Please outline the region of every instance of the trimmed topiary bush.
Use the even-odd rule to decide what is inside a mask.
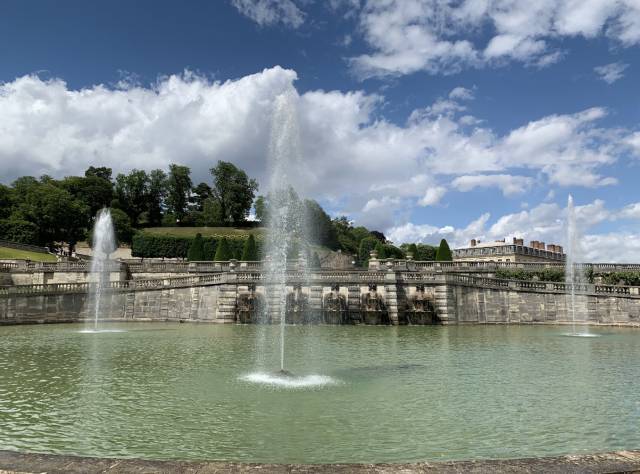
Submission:
[[[250,234],[248,238],[245,242],[241,257],[241,260],[246,261],[254,261],[258,260],[258,253],[256,243],[254,236]]]
[[[202,235],[198,232],[192,242],[188,252],[187,259],[190,261],[200,261],[204,260],[204,248]]]
[[[436,253],[436,261],[452,261],[452,253],[446,240],[447,239],[442,239]]]
[[[227,261],[233,258],[233,251],[230,246],[227,238],[223,238],[218,244],[215,255],[214,260],[217,261]]]

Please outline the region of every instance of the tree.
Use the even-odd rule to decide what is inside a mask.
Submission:
[[[201,182],[191,190],[191,195],[189,200],[192,204],[195,211],[202,212],[204,209],[204,204],[206,200],[212,198],[213,196],[211,187],[207,183]]]
[[[442,239],[436,253],[436,261],[452,261],[452,254],[446,239]]]
[[[418,251],[417,247],[415,243],[411,243],[407,248],[407,254],[411,254],[411,255],[413,259],[417,259],[418,255]]]
[[[67,242],[72,246],[84,236],[88,223],[88,208],[80,200],[76,199],[69,193],[51,182],[41,183],[36,181],[22,187],[22,194],[11,217],[29,222],[36,226],[36,245],[51,245],[59,241]]]
[[[200,261],[204,260],[204,252],[203,239],[201,234],[197,233],[190,246],[188,251],[187,258],[190,261]]]
[[[384,243],[388,243],[387,242],[386,236],[383,233],[379,231],[373,230],[374,231],[370,231],[370,234],[384,244]]]
[[[377,258],[379,259],[383,259],[387,258],[386,251],[384,246],[383,243],[378,240],[378,241],[375,246],[375,250],[377,254]]]
[[[135,231],[131,225],[131,221],[128,215],[124,211],[114,208],[110,210],[112,219],[117,240],[120,243],[124,243],[131,244],[133,236]]]
[[[112,176],[112,168],[104,167],[98,167],[90,166],[85,172],[85,177],[97,177],[107,181],[111,182]]]
[[[183,222],[187,209],[192,183],[190,176],[190,167],[172,164],[169,167],[169,175],[167,183],[168,192],[167,201],[169,212],[175,215],[177,220]]]
[[[128,175],[118,174],[116,177],[115,191],[116,197],[113,207],[117,207],[123,210],[129,216],[134,227],[139,227],[140,215],[148,209],[149,177],[145,171],[134,169]]]
[[[227,261],[233,258],[232,251],[229,244],[228,240],[226,238],[222,238],[218,243],[214,259],[216,261]]]
[[[64,189],[87,206],[89,219],[93,219],[101,208],[108,207],[113,199],[113,186],[111,182],[96,175],[90,175],[84,177],[72,176],[64,178],[59,184]]]
[[[12,242],[28,244],[38,244],[38,229],[36,225],[31,222],[27,221],[16,216],[12,216],[6,219],[0,219],[0,239],[8,240]]]
[[[212,198],[207,198],[204,203],[202,214],[202,223],[206,226],[217,226],[221,224],[223,220],[221,208],[219,202]]]
[[[263,223],[265,223],[267,217],[266,200],[264,196],[261,195],[256,198],[254,205],[255,215],[257,220]]]
[[[149,180],[147,198],[147,223],[151,226],[158,226],[162,224],[164,202],[167,194],[167,175],[161,169],[154,169],[149,174]]]
[[[381,243],[374,237],[370,236],[361,240],[360,242],[358,254],[359,260],[363,267],[367,267],[370,256],[370,252],[376,248],[377,244]]]
[[[254,236],[251,233],[246,240],[244,246],[241,258],[242,261],[258,261],[258,253],[256,244]]]
[[[13,194],[11,188],[0,184],[0,219],[5,219],[9,217],[11,213],[13,205]]]
[[[254,199],[255,193],[258,188],[257,182],[253,179],[249,179],[244,171],[238,168],[230,162],[218,161],[217,165],[210,170],[213,177],[213,197],[219,202],[224,223],[232,224],[238,224],[244,221],[247,217]]]
[[[317,202],[313,200],[304,200],[304,213],[306,224],[305,228],[307,235],[308,241],[333,249],[337,249],[339,245],[336,231],[332,223],[331,219]]]

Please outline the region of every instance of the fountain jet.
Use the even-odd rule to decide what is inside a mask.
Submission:
[[[572,321],[572,335],[577,336],[588,336],[588,329],[583,333],[576,332],[576,313],[579,303],[583,303],[582,298],[576,295],[576,287],[585,283],[585,277],[583,269],[578,265],[582,262],[580,234],[577,224],[574,204],[572,195],[569,195],[567,206],[567,222],[566,220],[567,235],[565,273],[565,282],[569,288],[566,304],[571,315]]]
[[[103,289],[109,284],[110,264],[111,261],[109,257],[117,248],[112,218],[109,209],[105,208],[97,214],[92,236],[92,253],[91,268],[92,282],[90,294],[90,302],[94,309],[94,331],[98,331],[98,326],[103,296]]]

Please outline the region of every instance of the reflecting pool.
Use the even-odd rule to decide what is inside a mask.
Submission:
[[[290,374],[280,375],[279,327],[148,323],[108,324],[103,328],[121,332],[83,333],[84,325],[61,325],[0,327],[0,449],[99,456],[268,462],[400,462],[453,459],[522,457],[640,448],[640,329],[591,328],[594,338],[564,337],[568,328],[548,326],[451,326],[445,327],[287,326],[286,367]]]

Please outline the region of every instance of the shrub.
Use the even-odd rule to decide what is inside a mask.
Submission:
[[[8,217],[10,218],[0,220],[0,239],[7,240],[13,242],[27,244],[37,244],[38,229],[34,223],[14,217]]]
[[[241,260],[246,261],[253,261],[258,260],[258,255],[256,243],[254,236],[251,233],[244,243],[244,246],[241,257]]]
[[[436,253],[436,261],[452,261],[452,254],[446,239],[442,239]]]
[[[217,247],[214,259],[216,261],[227,261],[233,258],[233,252],[226,237],[223,237],[219,243]]]
[[[496,278],[529,281],[534,279],[534,277],[541,281],[558,282],[562,282],[565,278],[565,274],[563,269],[553,268],[547,268],[537,271],[530,271],[520,268],[518,269],[498,269],[496,272]]]
[[[190,261],[200,261],[204,260],[204,248],[202,236],[200,233],[197,233],[190,246],[188,252],[187,259]]]
[[[142,231],[136,233],[132,240],[132,256],[136,257],[151,258],[187,258],[194,237],[180,237],[165,235],[159,235],[148,233]],[[203,245],[203,260],[213,260],[223,236],[213,236],[209,237],[202,237]],[[227,238],[227,244],[231,257],[241,252],[247,239],[243,237]],[[262,239],[254,239],[258,255],[262,244]]]

